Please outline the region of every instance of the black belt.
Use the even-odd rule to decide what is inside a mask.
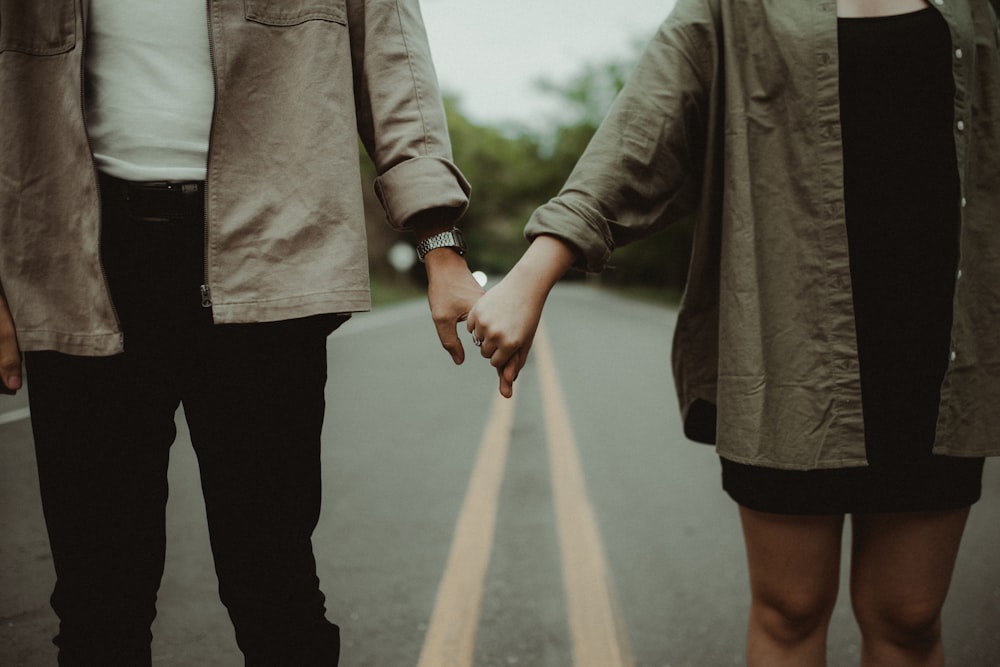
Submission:
[[[131,217],[139,219],[154,220],[168,220],[183,219],[202,216],[205,186],[204,181],[168,181],[138,182],[122,180],[101,172],[100,177],[102,197],[112,197],[124,203]]]

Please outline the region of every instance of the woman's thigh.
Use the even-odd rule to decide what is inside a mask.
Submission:
[[[853,516],[853,532],[851,589],[856,615],[862,625],[909,618],[916,622],[937,616],[946,598],[969,508],[947,511],[860,515]]]
[[[755,604],[773,607],[793,615],[809,616],[831,609],[836,599],[839,583],[841,544],[844,520],[844,515],[783,515],[756,511],[740,506],[740,512],[744,535],[751,588]]]

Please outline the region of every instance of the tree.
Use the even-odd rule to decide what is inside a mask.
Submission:
[[[559,98],[565,112],[550,130],[544,131],[492,127],[476,124],[462,113],[459,99],[444,98],[455,161],[474,187],[470,206],[462,225],[470,244],[469,265],[493,275],[507,271],[527,247],[521,231],[532,211],[558,193],[628,76],[633,64],[633,58],[583,66],[578,74],[564,84],[542,79],[537,84],[541,91]],[[678,292],[683,288],[690,245],[690,228],[682,224],[652,239],[616,251],[611,267],[601,275],[601,281],[618,285],[648,285],[664,291]],[[374,169],[365,157],[363,161],[371,266],[374,279],[386,281],[397,278],[386,257],[389,248],[401,238],[389,228],[373,194]],[[410,279],[419,283],[426,278],[418,266],[411,272]]]
[[[549,177],[558,183],[554,191],[562,184],[581,155],[626,81],[636,58],[632,58],[598,64],[587,64],[574,79],[563,85],[544,80],[538,84],[542,89],[564,100],[573,120],[555,130],[550,156],[546,167]],[[693,233],[693,222],[689,220],[677,224],[644,241],[617,249],[600,279],[603,284],[622,286],[639,286],[655,288],[668,298],[675,298],[682,292],[686,279]],[[641,45],[635,44],[634,51],[637,57]]]

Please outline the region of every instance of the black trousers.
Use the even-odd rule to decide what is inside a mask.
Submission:
[[[203,279],[203,216],[200,206],[180,213],[172,204],[162,218],[133,212],[117,181],[101,180],[104,205],[102,255],[112,295],[125,335],[125,354],[98,359],[41,351],[27,355],[31,407],[42,497],[57,578],[52,605],[59,618],[59,665],[150,665],[151,625],[164,564],[168,456],[175,434],[175,410],[182,404],[198,460],[221,599],[228,610],[247,665],[336,666],[339,652],[339,628],[326,620],[311,542],[321,502],[320,437],[325,405],[326,337],[344,318],[329,316],[266,324],[213,326],[209,309],[202,307],[199,289]]]

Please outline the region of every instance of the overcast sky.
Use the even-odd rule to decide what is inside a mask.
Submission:
[[[421,5],[440,82],[445,92],[460,96],[462,111],[475,122],[490,124],[516,123],[537,125],[540,119],[554,114],[553,103],[535,90],[532,83],[543,76],[559,82],[568,80],[586,63],[599,63],[632,54],[632,44],[649,40],[673,6],[675,0],[422,0]]]

